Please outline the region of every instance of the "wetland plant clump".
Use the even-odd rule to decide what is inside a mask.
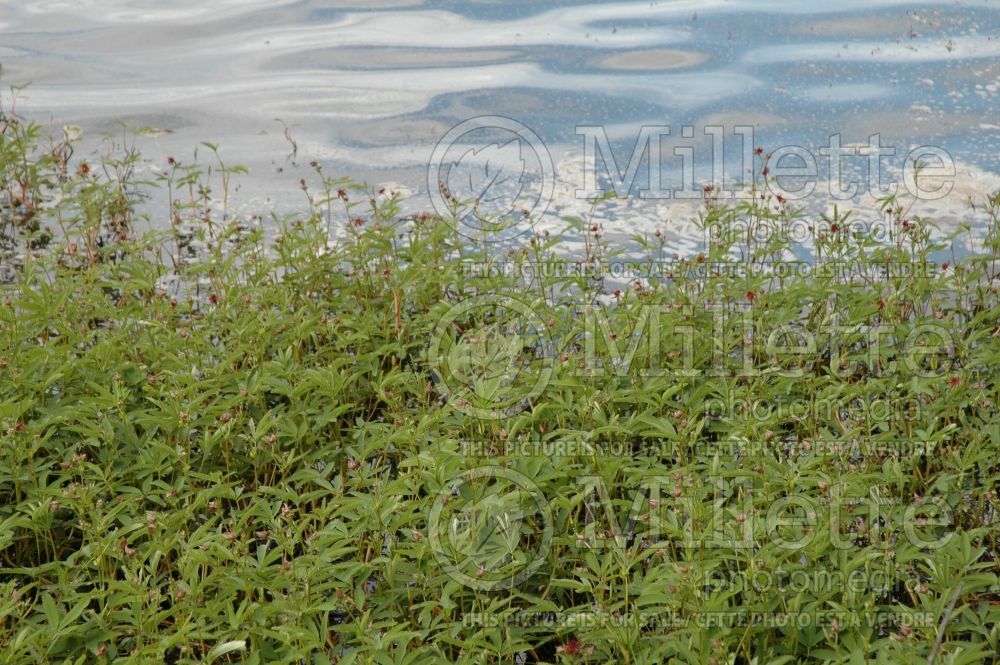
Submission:
[[[569,218],[564,233],[541,234],[504,248],[464,241],[447,215],[402,215],[397,196],[326,176],[320,164],[302,185],[309,199],[300,216],[268,221],[235,218],[227,209],[230,181],[240,170],[217,163],[172,159],[144,182],[136,176],[140,155],[121,142],[99,160],[74,157],[74,136],[46,142],[37,127],[8,112],[0,118],[0,224],[6,280],[0,300],[0,646],[4,662],[571,663],[995,662],[1000,645],[997,494],[1000,465],[1000,311],[995,268],[1000,195],[983,192],[992,219],[979,254],[934,262],[950,246],[897,200],[883,202],[901,233],[888,243],[847,231],[842,219],[815,219],[815,250],[826,269],[776,274],[787,241],[754,233],[718,233],[698,256],[674,257],[667,230],[636,240],[640,264],[657,269],[615,280],[594,268],[621,259],[592,220]],[[729,229],[790,221],[797,213],[762,185],[761,196],[731,206],[706,195],[702,226]],[[566,238],[580,238],[586,255],[566,256]],[[153,193],[170,211],[160,219],[145,199]]]

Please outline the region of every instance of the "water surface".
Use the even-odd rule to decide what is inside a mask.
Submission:
[[[756,143],[769,148],[792,144],[815,149],[839,132],[844,144],[865,143],[875,132],[898,152],[886,165],[891,178],[909,149],[926,143],[945,148],[958,164],[959,183],[949,198],[924,204],[924,210],[951,223],[975,218],[968,200],[999,187],[1000,1],[922,2],[891,0],[837,0],[821,4],[772,0],[660,0],[637,2],[399,0],[347,1],[39,0],[0,8],[0,60],[5,84],[31,83],[18,100],[18,109],[38,119],[76,125],[91,133],[115,130],[118,120],[159,130],[139,141],[150,170],[161,169],[168,155],[186,159],[201,140],[219,143],[227,160],[252,168],[235,198],[245,211],[267,205],[279,210],[301,206],[299,183],[314,158],[331,171],[412,193],[411,207],[427,207],[427,162],[436,143],[451,127],[473,116],[496,113],[525,123],[544,140],[557,167],[553,215],[581,212],[587,205],[576,197],[585,169],[578,125],[603,125],[624,168],[642,125],[671,125],[667,148],[687,145],[706,150],[705,126],[754,125]],[[599,211],[611,234],[674,225],[678,244],[685,245],[694,202],[643,201],[632,195]],[[725,178],[740,180],[739,147],[730,135],[726,149]],[[711,165],[696,162],[698,184],[711,180]],[[693,127],[691,140],[680,135],[682,126]]]

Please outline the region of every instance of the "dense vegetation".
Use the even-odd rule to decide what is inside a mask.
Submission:
[[[699,256],[673,257],[668,232],[637,240],[648,274],[616,282],[596,270],[617,260],[601,226],[568,218],[564,234],[536,234],[517,247],[466,242],[446,215],[402,216],[397,197],[326,177],[321,166],[303,187],[313,203],[297,219],[238,220],[225,209],[233,168],[171,160],[152,183],[135,177],[139,156],[121,143],[97,162],[75,157],[72,137],[44,141],[38,128],[7,112],[0,120],[0,218],[7,270],[0,308],[0,647],[3,662],[585,663],[996,662],[1000,643],[997,494],[1000,471],[1000,306],[995,269],[1000,194],[985,203],[992,220],[981,254],[938,265],[929,224],[893,198],[883,202],[896,236],[877,242],[842,218],[815,220],[815,252],[826,268],[777,276],[790,239],[755,229],[786,227],[798,214],[758,182],[754,199],[725,204],[707,191],[702,222],[715,240]],[[171,211],[138,234],[151,192]],[[582,240],[584,256],[566,256],[568,240]]]

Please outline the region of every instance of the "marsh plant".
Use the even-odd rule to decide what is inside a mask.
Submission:
[[[1000,472],[1000,311],[995,268],[1000,195],[982,193],[992,220],[980,254],[934,262],[949,249],[903,201],[886,199],[883,208],[902,232],[891,242],[873,240],[836,218],[814,220],[816,254],[828,269],[777,274],[788,248],[781,236],[724,232],[699,255],[674,258],[669,229],[636,239],[640,264],[670,267],[622,280],[592,269],[621,257],[591,219],[566,219],[566,230],[502,247],[462,239],[448,215],[402,215],[398,196],[327,176],[319,163],[302,187],[309,199],[300,216],[270,220],[240,219],[229,212],[226,192],[239,170],[223,165],[214,146],[202,146],[200,159],[172,159],[143,182],[132,143],[115,138],[105,156],[79,158],[73,132],[52,141],[8,109],[0,120],[0,216],[10,269],[0,304],[0,646],[4,662],[571,663],[995,662],[1000,644],[997,495]],[[739,230],[798,218],[793,207],[769,194],[761,167],[758,196],[735,204],[720,203],[706,190],[701,224]],[[588,270],[554,270],[572,260]]]

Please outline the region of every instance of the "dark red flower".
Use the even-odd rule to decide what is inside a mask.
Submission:
[[[764,151],[762,147],[756,147],[755,151],[754,151],[757,156],[762,155]]]
[[[218,300],[218,296],[214,293],[210,295],[208,299],[211,304],[217,304]]]
[[[749,302],[753,303],[757,297],[757,293],[751,290],[746,292],[746,298]]]

